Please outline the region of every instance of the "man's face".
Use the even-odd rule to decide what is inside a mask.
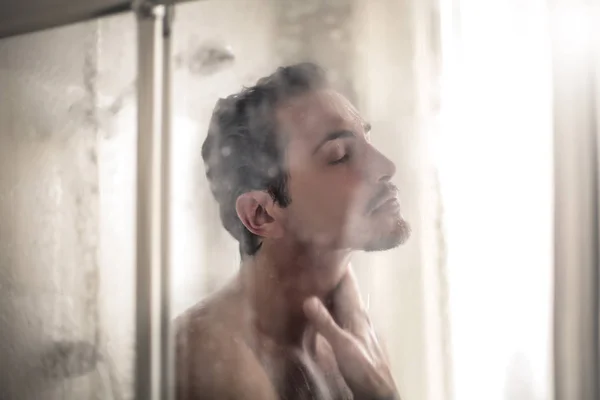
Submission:
[[[286,162],[289,169],[288,193],[292,203],[280,210],[285,234],[301,242],[327,248],[362,250],[372,251],[389,249],[402,243],[408,238],[410,230],[400,213],[396,188],[389,182],[395,171],[395,165],[371,145],[368,126],[348,100],[334,90],[317,90],[295,97],[280,106],[277,111],[278,128],[286,138]]]

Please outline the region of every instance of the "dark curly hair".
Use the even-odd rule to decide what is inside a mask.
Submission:
[[[278,204],[284,207],[291,202],[287,189],[288,172],[285,163],[285,135],[278,130],[275,114],[276,107],[286,100],[306,92],[327,86],[326,71],[312,63],[303,63],[279,68],[271,75],[260,79],[255,86],[244,88],[241,92],[219,100],[214,108],[207,136],[202,147],[202,155],[205,165],[206,173],[213,195],[219,204],[221,221],[226,229],[240,244],[240,254],[254,255],[261,246],[260,238],[248,231],[237,216],[235,206],[237,198],[245,192],[256,190],[266,190]]]

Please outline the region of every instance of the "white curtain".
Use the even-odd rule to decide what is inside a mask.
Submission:
[[[441,139],[437,150],[446,223],[447,263],[453,395],[456,400],[549,400],[553,398],[552,362],[553,205],[553,139],[551,46],[548,7],[544,0],[499,1],[495,0],[442,1],[443,61]]]

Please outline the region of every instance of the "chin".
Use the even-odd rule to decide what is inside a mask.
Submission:
[[[404,243],[409,239],[411,232],[409,224],[400,217],[393,226],[388,229],[382,230],[382,227],[378,227],[379,232],[374,232],[371,238],[362,246],[362,250],[369,252],[378,251],[382,251],[392,249]]]

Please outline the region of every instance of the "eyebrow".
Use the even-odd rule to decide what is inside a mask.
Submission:
[[[347,130],[338,130],[340,131],[335,131],[327,134],[323,140],[317,145],[313,151],[313,155],[324,145],[328,142],[334,140],[342,138],[355,138],[355,134],[351,131]]]

